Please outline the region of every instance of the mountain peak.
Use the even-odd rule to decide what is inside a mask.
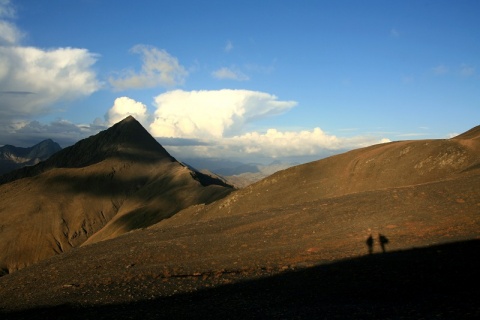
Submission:
[[[78,167],[91,164],[111,157],[128,158],[133,157],[137,158],[142,156],[142,160],[165,158],[171,161],[175,160],[150,134],[133,116],[129,116],[111,127],[95,135],[80,141],[74,145],[66,149],[75,158],[77,158],[76,164],[65,163],[61,166],[74,167]],[[79,160],[81,154],[86,156]]]
[[[131,115],[128,116],[121,121],[122,122],[126,122],[135,121],[139,122]]]
[[[55,154],[47,160],[42,162],[35,166],[23,168],[6,175],[0,179],[0,183],[3,183],[30,176],[34,176],[52,168],[75,168],[84,167],[104,160],[110,158],[115,158],[132,160],[151,161],[163,160],[170,161],[176,161],[148,132],[134,117],[130,116],[107,129],[85,139],[81,140],[75,144],[60,151]]]

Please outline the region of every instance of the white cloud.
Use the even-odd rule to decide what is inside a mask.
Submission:
[[[106,118],[108,126],[110,126],[122,120],[130,115],[136,118],[140,122],[146,126],[149,115],[148,114],[147,107],[142,103],[128,97],[120,97],[114,100],[114,104],[107,113]]]
[[[10,2],[10,0],[0,0],[0,18],[14,18],[15,16],[15,11]]]
[[[0,116],[4,118],[16,118],[29,117],[44,113],[50,110],[51,106],[58,101],[67,100],[89,95],[98,90],[101,85],[91,67],[96,61],[96,56],[85,49],[63,48],[44,50],[32,47],[10,46],[0,46],[0,82],[2,105]]]
[[[164,87],[169,87],[183,84],[185,79],[188,75],[188,73],[184,67],[180,65],[177,58],[170,55],[167,51],[150,46],[140,45],[136,45],[130,51],[136,54],[140,54],[142,58],[142,67],[139,73],[128,69],[124,74],[117,78],[113,77],[109,79],[110,84],[117,90],[148,88],[159,86]]]
[[[39,136],[49,133],[53,134],[44,138],[52,138],[56,136],[61,139],[59,132],[66,127],[57,121],[47,125],[42,125],[37,122],[29,122],[36,116],[46,114],[52,111],[55,104],[61,102],[89,95],[98,90],[101,86],[92,67],[98,56],[85,49],[68,48],[55,48],[47,50],[35,47],[23,46],[21,42],[23,34],[10,19],[15,19],[15,9],[8,0],[0,0],[0,139],[6,143],[12,143],[16,141],[27,141],[34,138],[35,133]],[[71,126],[64,132],[66,137],[71,136]]]
[[[166,149],[179,159],[202,157],[241,159],[252,161],[261,158],[301,157],[308,156],[319,158],[346,150],[391,141],[382,137],[361,135],[345,138],[327,134],[319,128],[299,131],[285,131],[273,128],[263,132],[244,132],[245,124],[252,122],[262,117],[278,115],[287,111],[296,105],[296,101],[282,101],[268,93],[244,90],[231,90],[225,89],[216,91],[189,91],[175,90],[160,95],[155,98],[155,107],[154,120],[150,126],[150,133],[156,137],[163,137],[162,141],[167,141]]]
[[[449,69],[448,67],[442,64],[441,64],[433,68],[432,69],[433,73],[436,75],[442,75],[448,73]]]
[[[0,94],[2,105],[0,111],[0,123],[4,125],[13,119],[17,121],[48,112],[54,103],[89,95],[99,89],[101,85],[92,67],[98,56],[85,49],[67,48],[59,48],[47,50],[33,47],[22,46],[20,42],[23,35],[12,22],[4,20],[15,18],[15,11],[9,0],[0,0]]]
[[[334,135],[330,135],[317,127],[312,130],[292,131],[281,131],[274,129],[270,129],[265,133],[253,132],[231,138],[232,144],[237,147],[243,147],[245,153],[266,154],[272,157],[285,157],[293,155],[298,156],[320,154],[326,150],[340,150],[349,149],[367,146],[376,143],[388,142],[390,140],[360,136],[348,138],[340,138]]]
[[[400,32],[397,29],[393,28],[390,31],[390,36],[396,38],[398,38],[400,36]]]
[[[17,29],[15,25],[6,21],[0,20],[0,45],[14,45],[19,42],[22,38],[23,37],[23,33]]]
[[[267,93],[245,90],[236,90],[222,89],[224,90],[200,91],[189,91],[177,90],[164,93],[155,98],[156,110],[154,114],[154,121],[150,126],[152,134],[157,137],[202,138],[220,138],[238,133],[245,124],[260,118],[276,115],[283,113],[296,105],[296,101],[279,101],[276,96]]]
[[[232,42],[231,41],[227,41],[226,46],[225,44],[224,50],[225,52],[229,52],[233,50],[234,47]]]
[[[212,72],[213,76],[218,79],[227,79],[231,80],[244,81],[249,80],[249,77],[240,71],[231,69],[231,68],[224,67]]]
[[[475,74],[475,68],[471,66],[464,64],[461,65],[460,73],[462,76],[467,77],[471,76]]]
[[[313,130],[293,131],[282,131],[275,129],[270,129],[263,133],[257,132],[252,132],[228,138],[214,139],[200,145],[194,146],[184,146],[180,145],[174,146],[169,146],[167,149],[180,159],[185,158],[207,157],[216,158],[245,159],[252,161],[263,158],[280,158],[303,157],[319,158],[346,150],[368,146],[374,144],[390,142],[390,139],[368,136],[360,136],[345,138],[327,134],[319,128],[314,128]]]
[[[18,43],[21,39],[23,37],[23,33],[11,22],[7,21],[7,19],[11,19],[15,18],[15,10],[11,4],[9,0],[0,0],[0,46],[10,45],[14,45]]]

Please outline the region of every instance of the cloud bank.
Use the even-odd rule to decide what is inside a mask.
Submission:
[[[178,159],[199,158],[227,158],[250,161],[269,158],[302,157],[309,156],[315,159],[350,149],[366,146],[377,143],[389,142],[390,140],[374,136],[361,136],[345,138],[329,134],[319,128],[299,131],[284,131],[272,128],[264,132],[245,132],[246,124],[267,116],[274,116],[288,111],[296,105],[296,101],[283,101],[268,93],[245,90],[226,90],[194,91],[177,90],[158,95],[155,99],[153,117],[149,116],[145,105],[127,97],[118,98],[107,114],[108,122],[112,123],[129,115],[138,116],[145,121],[151,121],[148,127],[151,134],[155,137]]]
[[[163,137],[216,139],[233,135],[241,131],[245,124],[261,118],[277,115],[285,112],[296,105],[296,101],[281,101],[275,96],[267,93],[255,91],[222,89],[218,90],[189,91],[177,90],[164,93],[157,96],[154,103],[156,109],[153,123],[149,126],[153,136]]]
[[[140,71],[136,72],[131,70],[125,71],[118,78],[114,77],[110,77],[109,81],[113,88],[118,90],[149,88],[158,86],[165,87],[170,87],[183,84],[185,79],[189,75],[184,67],[180,65],[177,58],[170,55],[167,51],[150,46],[142,45],[136,45],[131,50],[132,53],[139,54],[142,60],[142,66]]]
[[[251,132],[236,136],[212,140],[208,143],[196,145],[183,146],[182,144],[167,146],[168,150],[181,159],[192,158],[218,158],[247,159],[250,161],[256,161],[267,158],[274,159],[280,158],[309,157],[316,159],[344,151],[356,148],[365,147],[374,144],[390,142],[389,139],[370,136],[358,136],[349,138],[339,137],[326,133],[318,127],[311,130],[293,131],[283,131],[275,129],[270,129],[265,132]]]
[[[37,121],[21,121],[8,123],[7,126],[3,127],[3,130],[8,133],[8,141],[0,141],[0,145],[5,144],[11,144],[17,146],[29,147],[45,139],[51,139],[58,143],[63,147],[71,145],[87,137],[95,134],[102,130],[106,129],[105,123],[98,118],[91,124],[76,124],[66,120],[56,120],[47,124],[43,124]]]

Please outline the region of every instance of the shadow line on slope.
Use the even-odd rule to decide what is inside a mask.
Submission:
[[[480,289],[480,263],[476,257],[480,250],[480,240],[466,241],[380,254],[367,255],[362,257],[283,273],[268,277],[252,280],[171,296],[122,304],[93,306],[72,304],[38,308],[8,313],[4,313],[4,319],[15,319],[19,318],[40,319],[61,315],[73,319],[158,319],[200,318],[217,319],[293,318],[298,319],[325,318],[373,319],[396,318],[416,319],[421,318],[450,319],[455,318],[478,318],[480,311],[479,297]]]

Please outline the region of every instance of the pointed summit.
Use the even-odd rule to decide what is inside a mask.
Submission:
[[[92,139],[97,146],[97,151],[107,157],[112,156],[117,156],[124,157],[130,155],[140,156],[151,158],[156,158],[160,157],[167,158],[171,161],[174,160],[168,153],[133,116],[128,116],[128,117],[112,126],[108,129],[96,135],[84,140]]]
[[[163,160],[171,162],[176,161],[148,132],[133,116],[128,117],[109,128],[85,139],[81,140],[75,144],[60,151],[55,154],[47,160],[31,167],[26,167],[12,172],[0,177],[0,184],[16,180],[21,178],[34,176],[53,168],[78,168],[88,166],[113,157],[125,160],[142,161]]]

